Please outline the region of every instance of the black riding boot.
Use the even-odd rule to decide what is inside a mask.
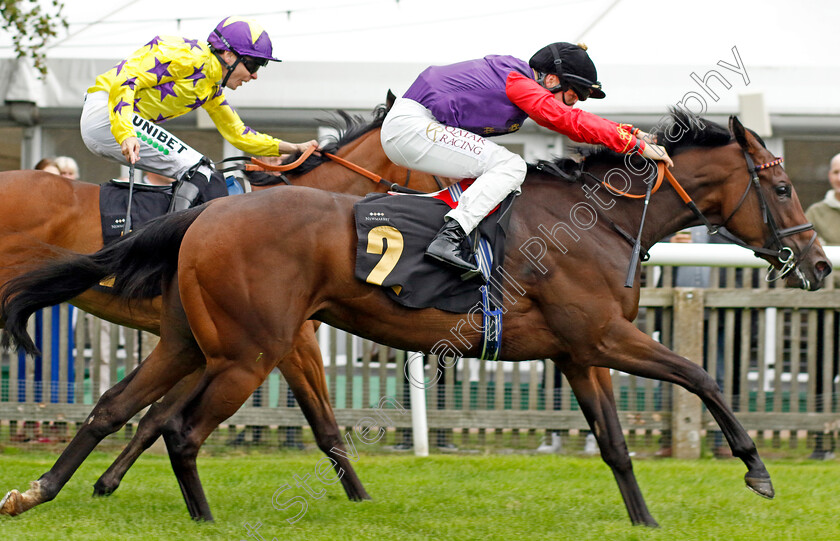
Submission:
[[[173,193],[168,212],[170,213],[188,209],[196,200],[200,192],[199,187],[191,181],[193,179],[184,179],[176,184]],[[200,182],[207,182],[201,174],[195,174],[200,178],[194,179]]]
[[[470,262],[472,255],[469,250],[464,248],[469,246],[465,232],[459,223],[455,220],[449,220],[444,224],[430,244],[425,253],[426,255],[462,270],[467,271],[477,271],[478,267],[474,264]]]

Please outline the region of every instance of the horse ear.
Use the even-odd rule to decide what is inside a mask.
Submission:
[[[389,89],[386,96],[386,111],[390,111],[395,102],[396,98],[395,94]]]
[[[729,128],[739,145],[745,150],[752,145],[751,144],[752,135],[745,128],[736,115],[731,115],[729,121]]]

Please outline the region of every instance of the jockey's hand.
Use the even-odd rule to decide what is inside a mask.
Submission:
[[[642,154],[643,157],[651,159],[665,162],[668,167],[673,167],[673,162],[664,147],[651,143],[646,143],[645,148]]]
[[[139,140],[135,137],[130,137],[121,142],[121,151],[123,155],[130,164],[136,163],[139,159],[139,153],[140,147]]]
[[[316,151],[320,149],[319,144],[317,140],[310,140],[310,141],[298,144],[297,147],[297,151],[302,153],[309,149],[310,146],[316,146]]]
[[[302,153],[307,150],[311,146],[315,146],[317,151],[319,149],[319,145],[316,140],[312,140],[307,142],[298,144],[285,142],[280,142],[278,149],[278,153],[282,155],[283,154]]]
[[[650,143],[657,144],[657,135],[639,130],[635,134],[638,139],[642,139],[646,144]]]

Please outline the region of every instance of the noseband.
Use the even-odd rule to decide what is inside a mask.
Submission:
[[[720,226],[714,226],[705,217],[701,216],[711,234],[719,234],[728,241],[751,250],[757,255],[763,255],[777,259],[781,265],[781,269],[776,272],[774,267],[770,267],[765,278],[769,283],[784,277],[796,268],[812,247],[817,237],[814,227],[810,222],[780,230],[761,190],[758,171],[779,165],[783,162],[783,158],[779,157],[769,162],[756,166],[748,153],[744,150],[744,155],[750,177],[750,181],[747,186],[737,205]],[[754,187],[758,198],[763,220],[770,231],[770,237],[762,248],[757,248],[749,245],[720,228],[725,227],[741,207],[750,191],[750,187]],[[784,246],[782,239],[786,237],[798,234],[810,230],[814,231],[808,244],[797,258],[790,247]],[[800,280],[805,278],[800,274]]]

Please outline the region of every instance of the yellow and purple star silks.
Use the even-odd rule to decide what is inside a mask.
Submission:
[[[180,37],[157,36],[113,68],[97,77],[95,84],[88,89],[88,93],[104,91],[109,93],[109,112],[112,134],[120,145],[126,138],[136,135],[131,121],[134,113],[153,122],[160,123],[202,107],[207,111],[222,136],[233,145],[244,152],[261,156],[277,156],[280,140],[258,132],[246,126],[227,101],[219,84],[224,75],[223,67],[205,43]]]

